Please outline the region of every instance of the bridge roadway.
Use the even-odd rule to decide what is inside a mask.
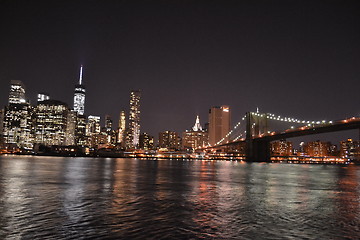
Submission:
[[[341,121],[337,121],[331,124],[325,124],[318,126],[304,126],[299,128],[286,130],[283,132],[274,132],[246,139],[246,155],[248,160],[253,161],[259,161],[263,162],[270,161],[270,142],[278,140],[310,135],[317,134],[333,132],[355,129],[360,129],[360,118],[349,118]],[[238,141],[236,142],[231,142],[226,144],[220,145],[222,146],[239,144],[245,141]]]
[[[269,141],[273,141],[290,138],[309,135],[340,131],[347,130],[356,129],[360,129],[360,118],[351,118],[349,119],[343,120],[335,122],[331,124],[326,124],[314,127],[304,126],[299,128],[293,129],[289,129],[283,132],[277,133],[270,133],[270,135],[259,136],[257,137],[253,137],[253,140]]]

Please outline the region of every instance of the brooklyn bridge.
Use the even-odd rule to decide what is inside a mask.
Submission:
[[[333,121],[319,120],[321,121],[307,120],[302,120],[289,117],[284,117],[269,113],[262,113],[258,112],[247,112],[245,115],[224,138],[219,141],[213,146],[208,146],[205,151],[220,151],[238,153],[242,154],[248,161],[260,161],[265,162],[270,161],[271,157],[270,148],[270,143],[273,141],[282,140],[297,137],[317,134],[334,132],[355,129],[360,129],[360,118],[354,117]],[[281,127],[287,126],[280,130],[270,130],[281,123]]]

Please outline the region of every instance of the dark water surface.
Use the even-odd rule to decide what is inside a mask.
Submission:
[[[225,161],[200,161],[166,160],[157,161],[133,159],[103,159],[13,156],[1,156],[0,161],[0,239],[360,239],[360,223],[359,190],[360,166],[305,165],[246,163]]]

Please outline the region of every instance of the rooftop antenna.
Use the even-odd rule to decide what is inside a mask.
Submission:
[[[83,65],[81,65],[80,72],[79,81],[79,85],[82,85],[82,75],[83,69]]]

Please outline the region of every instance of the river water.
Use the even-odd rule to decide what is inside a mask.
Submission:
[[[0,161],[0,239],[360,239],[360,214],[359,195],[360,166],[319,165],[248,163],[228,161],[146,160],[134,159],[72,158],[17,156],[1,156]]]

